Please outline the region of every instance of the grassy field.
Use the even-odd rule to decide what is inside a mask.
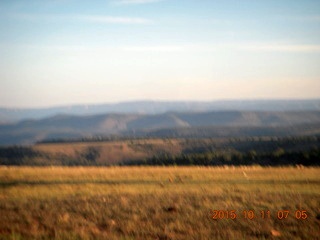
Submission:
[[[65,167],[0,167],[0,239],[319,239],[320,233],[320,168],[263,168],[258,167],[228,167],[223,168],[193,167],[78,167],[71,168]]]

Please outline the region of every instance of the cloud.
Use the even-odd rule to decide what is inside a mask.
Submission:
[[[198,43],[200,44],[163,45],[136,46],[122,46],[121,49],[125,51],[134,52],[165,52],[169,53],[174,52],[206,52],[229,51],[240,51],[263,52],[273,52],[296,53],[320,53],[320,44],[309,45],[311,44],[291,44],[269,43],[251,43],[235,44],[231,43],[219,44],[204,44]]]
[[[119,16],[99,15],[69,15],[49,14],[15,14],[17,15],[13,15],[13,17],[24,20],[31,21],[35,20],[56,21],[61,21],[59,20],[68,21],[79,21],[91,23],[108,24],[149,24],[153,22],[152,20],[146,18],[132,17]]]
[[[159,2],[164,0],[116,0],[112,2],[119,5],[124,5],[137,4],[141,4],[154,3]]]
[[[130,17],[116,17],[112,16],[96,15],[77,15],[73,16],[70,16],[70,18],[77,20],[95,23],[109,23],[128,24],[147,24],[152,23],[152,21],[148,19],[144,18]]]
[[[184,50],[184,48],[183,46],[175,45],[165,45],[161,46],[128,46],[122,47],[122,50],[132,52],[180,52]]]
[[[300,52],[315,53],[319,53],[320,51],[320,45],[308,45],[300,44],[302,45],[282,44],[253,44],[251,45],[240,45],[237,47],[241,50],[257,51],[262,52]]]
[[[299,19],[307,21],[320,22],[320,15],[309,15],[311,16],[302,17]]]
[[[69,51],[77,51],[84,52],[82,51],[93,52],[101,52],[120,51],[136,53],[184,53],[207,52],[205,53],[214,52],[236,51],[253,52],[268,52],[291,53],[316,53],[316,54],[320,53],[320,45],[315,44],[315,45],[302,44],[298,45],[290,44],[280,44],[258,43],[249,43],[235,44],[229,43],[221,44],[212,44],[194,43],[192,44],[184,44],[162,45],[116,45],[111,46],[103,45],[99,46],[93,45],[1,45],[0,43],[0,47],[8,48],[9,47],[38,48],[44,50]]]
[[[320,15],[304,15],[288,16],[282,15],[277,17],[283,20],[284,19],[285,19],[293,21],[306,22],[320,22]]]

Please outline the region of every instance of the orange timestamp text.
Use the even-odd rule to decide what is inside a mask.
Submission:
[[[274,211],[272,214],[270,210],[262,210],[258,211],[252,210],[244,210],[240,211],[232,210],[219,210],[213,209],[215,210],[209,210],[209,215],[211,219],[219,220],[222,219],[232,219],[232,220],[240,218],[243,219],[248,219],[250,220],[258,218],[264,219],[268,219],[274,217],[277,219],[282,220],[286,219],[292,216],[296,219],[300,220],[304,220],[308,218],[308,214],[306,210],[295,210],[297,211],[282,210]]]

